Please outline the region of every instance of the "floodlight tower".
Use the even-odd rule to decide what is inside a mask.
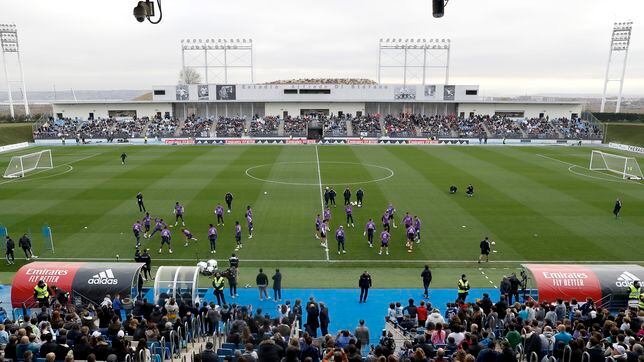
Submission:
[[[24,75],[20,56],[17,29],[15,24],[0,24],[0,45],[2,49],[2,57],[6,82],[7,82],[8,95],[11,117],[15,118],[11,85],[12,82],[20,82],[22,89],[25,111],[25,116],[30,116],[27,94],[24,78]],[[9,76],[7,57],[12,58],[14,54],[19,70],[19,80],[12,80]]]
[[[421,70],[421,82],[424,86],[427,82],[427,71],[433,69],[442,69],[444,72],[444,81],[447,85],[449,81],[449,68],[451,39],[420,39],[408,38],[404,39],[398,38],[381,38],[379,42],[378,65],[378,83],[381,83],[381,72],[386,69],[402,70],[403,86],[408,84],[409,71]]]
[[[205,84],[209,84],[211,80],[209,77],[210,70],[216,70],[219,76],[223,69],[223,82],[228,83],[229,70],[234,69],[244,69],[248,71],[250,83],[254,83],[253,50],[253,43],[252,39],[228,39],[221,38],[217,39],[181,39],[182,63],[182,69],[184,73],[187,68],[203,69]],[[218,81],[222,80],[220,77]]]
[[[604,112],[606,102],[607,102],[607,88],[609,82],[619,82],[619,88],[616,103],[615,113],[619,113],[621,104],[623,86],[631,34],[632,26],[632,21],[624,22],[614,23],[614,27],[612,32],[608,58],[604,82],[603,93],[601,103],[600,112]],[[623,61],[619,64],[612,64],[613,56],[616,56],[623,52]],[[611,78],[611,70],[616,71],[620,74],[619,78]]]

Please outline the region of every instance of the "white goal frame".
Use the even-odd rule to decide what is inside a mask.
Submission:
[[[630,179],[643,180],[643,175],[641,169],[638,164],[636,158],[603,152],[596,150],[592,150],[589,169],[596,171],[609,171],[621,175],[623,179]]]
[[[54,167],[50,149],[41,151],[19,156],[12,157],[3,175],[4,178],[13,178],[24,177],[26,173],[40,169],[51,169]]]

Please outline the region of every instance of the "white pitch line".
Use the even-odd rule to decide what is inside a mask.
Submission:
[[[16,178],[6,181],[0,183],[2,185],[12,182],[23,181],[23,182],[58,176],[69,172],[73,170],[73,166],[70,164],[82,161],[89,158],[94,157],[102,153],[95,153],[77,160],[72,161],[55,166],[50,169],[46,169],[38,171],[31,173],[29,178]],[[49,170],[53,170],[54,169],[63,166],[67,166],[71,168],[63,173],[44,177],[40,178],[33,178],[33,176]]]
[[[315,146],[316,160],[318,179],[321,207],[321,214],[324,214],[324,203],[323,196],[322,181],[321,176],[320,165],[318,149],[318,145],[316,144]],[[328,236],[327,238],[327,244],[325,248],[325,255],[327,263],[330,259],[329,258],[329,247]]]
[[[565,164],[569,166],[568,171],[576,175],[589,178],[605,181],[622,183],[631,184],[635,184],[642,185],[641,183],[636,181],[623,179],[619,177],[614,175],[610,175],[599,171],[591,170],[586,167],[577,164],[571,163],[541,154],[535,154],[538,156],[558,162]],[[572,170],[575,166],[586,170],[593,171],[600,174],[611,177],[616,178],[612,180],[602,177],[600,177],[579,173]]]
[[[375,263],[418,264],[473,264],[478,261],[464,260],[416,260],[402,259],[398,260],[394,259],[354,259],[352,260],[329,260],[330,262],[342,264],[361,263]],[[525,263],[540,264],[538,263],[557,264],[604,264],[608,263],[613,264],[640,264],[644,265],[644,260],[632,261],[617,261],[613,260],[607,261],[600,260],[594,261],[553,261],[549,260],[541,261],[517,260],[510,260],[506,261],[491,261],[488,263],[510,264]],[[67,257],[39,257],[38,260],[59,260],[63,261],[68,260],[109,261],[115,260],[115,257],[109,258]],[[294,263],[293,259],[243,259],[244,262],[287,263]],[[194,261],[198,259],[194,258],[154,258],[154,260],[173,261]],[[312,259],[299,259],[295,262],[310,263],[326,263],[326,260]],[[229,259],[215,259],[219,262],[227,262]],[[23,258],[15,258],[19,260],[27,260]]]

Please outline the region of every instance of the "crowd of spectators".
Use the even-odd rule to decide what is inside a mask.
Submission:
[[[309,121],[309,117],[294,117],[288,116],[284,121],[284,132],[285,136],[298,137],[306,137],[307,135]]]
[[[568,303],[560,299],[553,303],[532,301],[509,303],[505,294],[495,303],[486,293],[482,298],[470,303],[457,304],[449,302],[443,313],[422,300],[418,305],[412,298],[406,303],[390,303],[385,319],[405,335],[399,346],[392,346],[393,335],[384,333],[380,343],[371,354],[377,357],[394,355],[396,360],[407,361],[516,362],[522,358],[532,361],[533,351],[539,361],[552,356],[558,361],[582,362],[582,356],[586,351],[590,357],[586,362],[604,362],[608,356],[614,361],[635,362],[643,361],[644,311],[623,310],[613,315],[606,309],[598,307],[590,297],[582,304],[573,299]],[[565,352],[570,359],[564,359]]]
[[[80,120],[68,118],[63,119],[50,119],[34,129],[33,136],[34,134],[34,139],[47,139],[65,137],[75,136],[77,132],[77,128]]]
[[[306,137],[309,122],[320,122],[323,126],[323,132],[325,137],[347,137],[347,121],[351,122],[354,136],[371,137],[379,137],[384,136],[396,138],[431,137],[503,138],[560,139],[602,139],[601,127],[578,118],[514,118],[491,115],[472,115],[468,117],[457,117],[453,115],[436,115],[432,116],[411,114],[385,115],[376,114],[357,117],[337,116],[309,116],[287,117],[284,121],[284,136]],[[150,121],[146,117],[129,120],[103,119],[99,118],[85,121],[74,119],[49,120],[34,129],[34,139],[70,137],[93,138],[130,138],[146,136],[151,137],[173,137],[178,135],[186,137],[209,137],[213,120],[192,116],[186,120],[181,128],[178,120],[156,118]],[[249,132],[251,136],[274,137],[278,135],[280,117],[267,116],[261,117],[255,116],[252,121]],[[247,132],[244,118],[234,117],[219,117],[216,128],[218,137],[240,137]],[[384,131],[380,126],[384,120]]]
[[[370,79],[362,78],[302,78],[298,79],[280,80],[266,83],[267,84],[315,84],[348,85],[377,85],[378,83]]]
[[[328,116],[320,117],[320,119],[323,123],[323,133],[325,137],[347,137],[347,118],[334,116],[333,116]]]
[[[250,133],[251,136],[264,137],[274,137],[278,135],[278,131],[280,120],[279,115],[278,117],[268,116],[263,117],[254,117],[251,122]]]
[[[385,125],[385,135],[388,137],[417,137],[414,121],[416,116],[412,115],[400,114],[402,115],[386,115],[384,119]]]
[[[209,137],[213,122],[212,118],[207,118],[195,117],[194,115],[186,120],[180,130],[180,135],[183,137]]]
[[[140,118],[119,120],[115,122],[113,132],[114,137],[119,138],[140,138],[144,136],[144,132],[146,127],[149,120],[147,117]]]
[[[602,137],[601,128],[594,124],[578,119],[559,118],[551,120],[553,124],[566,139],[601,139]]]
[[[245,132],[245,126],[246,120],[245,118],[233,117],[232,118],[226,117],[220,117],[217,122],[216,129],[216,137],[241,137]]]
[[[379,114],[378,116],[370,115],[365,115],[367,116],[356,117],[351,120],[353,132],[354,136],[369,137],[380,137],[382,133]]]
[[[159,118],[154,118],[149,124],[147,129],[146,136],[151,137],[174,137],[179,126],[179,122],[177,119]]]

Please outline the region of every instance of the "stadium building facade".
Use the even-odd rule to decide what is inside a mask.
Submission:
[[[55,102],[52,107],[56,118],[71,118],[84,119],[118,117],[171,117],[182,119],[193,115],[197,117],[230,117],[279,116],[283,118],[313,114],[359,116],[370,114],[388,114],[455,115],[461,118],[476,115],[493,115],[516,118],[575,118],[581,115],[582,105],[576,102],[527,102],[487,100],[480,96],[478,85],[424,85],[368,84],[197,84],[189,85],[153,86],[151,101],[123,101],[119,102],[77,101]]]

